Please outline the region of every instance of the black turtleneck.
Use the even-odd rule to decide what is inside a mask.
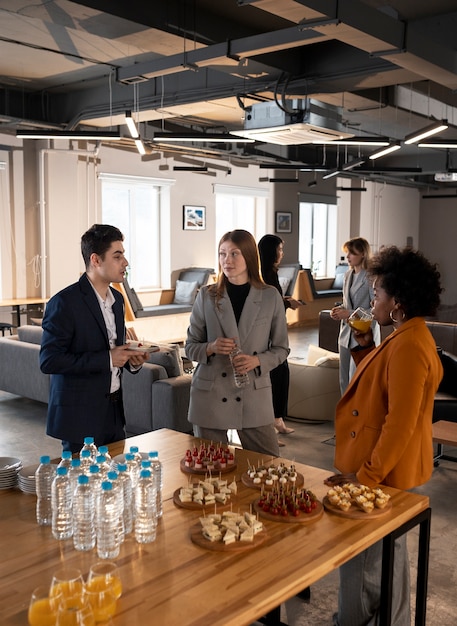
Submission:
[[[232,305],[236,320],[238,326],[239,321],[245,302],[250,290],[251,284],[248,282],[242,285],[236,285],[226,280],[226,285],[227,293],[230,299]]]

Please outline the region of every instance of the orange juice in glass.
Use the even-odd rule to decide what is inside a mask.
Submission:
[[[347,322],[353,329],[363,334],[367,333],[370,329],[373,318],[372,314],[361,307],[356,308],[352,314],[348,317]]]
[[[91,606],[95,621],[96,622],[107,622],[115,615],[117,600],[114,594],[114,589],[106,589],[89,590],[87,588],[85,594]]]
[[[58,594],[52,597],[49,597],[49,589],[43,586],[39,586],[33,591],[28,611],[28,622],[30,626],[54,626],[56,622],[57,612],[61,598]]]
[[[110,590],[114,596],[116,600],[121,597],[122,591],[122,585],[118,569],[115,563],[108,561],[104,562],[98,562],[91,567],[86,584],[87,591],[99,591]]]

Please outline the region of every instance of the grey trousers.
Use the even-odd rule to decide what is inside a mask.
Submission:
[[[269,425],[261,426],[253,428],[237,429],[238,435],[243,449],[250,450],[264,454],[275,456],[279,456],[279,450],[278,439],[273,424]],[[227,430],[206,428],[193,424],[194,436],[217,442],[227,445],[228,441]]]
[[[340,567],[340,583],[338,609],[338,614],[334,616],[334,624],[338,626],[382,626],[379,621],[382,557],[382,540],[375,544]],[[405,534],[395,540],[392,609],[392,615],[391,622],[393,626],[411,626],[410,603],[410,581],[409,562]]]

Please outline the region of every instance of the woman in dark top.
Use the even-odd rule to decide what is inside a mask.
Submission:
[[[261,265],[261,272],[264,282],[275,287],[283,298],[284,305],[285,309],[289,308],[296,309],[302,304],[294,299],[283,295],[278,276],[278,267],[283,257],[283,240],[279,237],[268,233],[259,240],[258,247]],[[287,427],[283,420],[287,415],[287,408],[289,384],[289,370],[287,360],[286,360],[270,372],[272,387],[273,402],[275,418],[275,425],[276,429],[279,434],[290,434],[295,430]]]

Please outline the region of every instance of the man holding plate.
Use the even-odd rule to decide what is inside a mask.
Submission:
[[[62,439],[63,449],[78,453],[86,436],[93,436],[97,446],[125,439],[125,419],[122,398],[122,375],[124,367],[132,373],[138,371],[149,356],[148,351],[132,350],[125,340],[124,303],[122,295],[109,285],[113,282],[122,282],[128,265],[123,244],[124,237],[120,230],[110,225],[94,224],[81,238],[81,248],[86,270],[79,280],[53,296],[47,304],[42,324],[43,332],[40,354],[40,367],[43,372],[51,375],[47,422],[47,435]]]

